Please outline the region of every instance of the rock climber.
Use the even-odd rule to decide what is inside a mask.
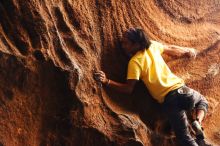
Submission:
[[[191,48],[163,44],[155,41],[150,40],[142,28],[130,28],[123,33],[121,44],[124,52],[130,59],[128,64],[127,75],[127,79],[125,83],[121,83],[108,79],[103,71],[98,71],[94,74],[97,80],[103,84],[107,86],[120,92],[130,94],[133,90],[138,80],[142,80],[146,86],[149,92],[152,96],[157,101],[162,104],[162,106],[166,112],[170,123],[175,133],[178,143],[184,146],[212,146],[205,139],[201,124],[207,112],[208,108],[208,103],[205,97],[198,92],[190,88],[185,85],[184,80],[172,73],[168,66],[165,62],[161,54],[164,53],[168,55],[176,55],[178,56],[187,55],[191,57],[195,57],[197,53],[195,49]],[[194,139],[189,130],[188,125],[189,123],[187,119],[186,112],[193,109],[197,112],[195,118],[191,124],[193,128],[196,133],[196,138]]]

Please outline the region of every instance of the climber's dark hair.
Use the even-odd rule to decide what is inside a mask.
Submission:
[[[143,29],[139,28],[132,28],[128,29],[125,33],[126,37],[133,43],[139,43],[140,45],[139,51],[140,50],[148,49],[151,44],[150,40],[149,39],[145,33]]]

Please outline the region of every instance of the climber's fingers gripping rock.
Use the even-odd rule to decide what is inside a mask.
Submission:
[[[94,74],[96,80],[101,82],[101,83],[105,84],[109,81],[108,80],[104,72],[102,71],[96,71]]]
[[[198,53],[198,51],[196,49],[192,48],[190,48],[184,47],[186,51],[186,55],[191,58],[195,59]]]

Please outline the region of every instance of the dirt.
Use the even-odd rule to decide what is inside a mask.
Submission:
[[[121,82],[125,81],[127,65],[128,60],[123,54],[120,44],[120,38],[123,32],[130,27],[142,27],[151,39],[164,43],[196,48],[199,53],[196,59],[190,59],[186,57],[174,58],[167,56],[163,56],[174,73],[185,79],[187,85],[199,91],[206,96],[210,104],[208,113],[203,125],[207,139],[218,146],[220,142],[220,118],[219,114],[220,108],[219,102],[220,98],[220,9],[220,0],[214,0],[185,1],[179,0],[131,0],[127,1],[119,0],[110,0],[106,1],[100,0],[28,0],[24,1],[18,0],[1,0],[0,5],[0,146],[119,146],[177,146],[175,137],[159,104],[151,98],[144,85],[140,81],[131,96],[121,94],[104,87],[100,87],[92,77],[95,70],[104,70],[108,77]]]

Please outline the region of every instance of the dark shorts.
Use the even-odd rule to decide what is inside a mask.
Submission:
[[[198,146],[198,145],[195,141],[190,134],[188,126],[188,122],[186,112],[187,111],[194,109],[200,109],[205,111],[205,113],[207,112],[208,108],[208,103],[205,97],[198,92],[186,86],[183,86],[180,88],[172,91],[168,93],[163,104],[164,109],[173,128],[176,135],[177,139],[182,146]]]

